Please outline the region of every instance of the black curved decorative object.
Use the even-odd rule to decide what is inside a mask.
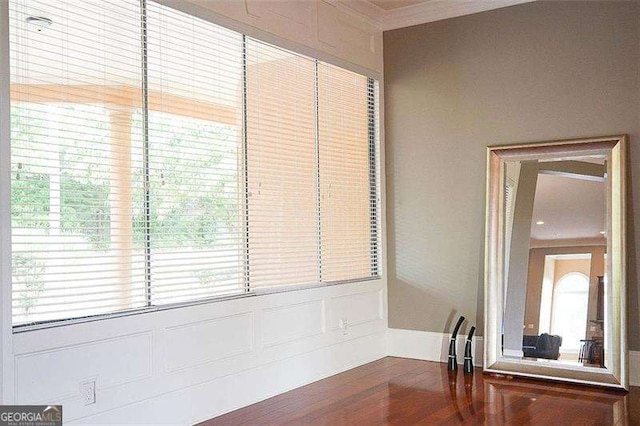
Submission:
[[[448,365],[448,370],[457,370],[456,343],[457,335],[460,328],[465,319],[464,315],[460,317],[453,331],[450,342],[449,346]]]
[[[473,374],[474,369],[473,365],[472,352],[471,342],[475,331],[475,326],[472,326],[467,337],[465,346],[464,361],[464,374]]]

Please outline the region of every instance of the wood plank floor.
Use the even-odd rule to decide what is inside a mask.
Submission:
[[[299,424],[332,425],[365,425],[388,424],[407,425],[460,424],[515,425],[640,425],[640,388],[633,388],[629,393],[590,387],[484,375],[479,369],[473,376],[465,376],[460,369],[456,375],[449,375],[445,364],[401,358],[387,357],[204,422],[200,426],[224,425]]]

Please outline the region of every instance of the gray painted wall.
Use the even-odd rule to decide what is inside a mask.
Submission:
[[[389,249],[389,327],[442,332],[449,331],[454,315],[463,314],[482,329],[486,145],[627,133],[631,136],[631,184],[630,199],[634,207],[629,219],[631,242],[629,249],[630,318],[630,347],[640,351],[639,305],[636,242],[640,241],[640,211],[640,88],[639,80],[640,40],[640,5],[632,2],[536,2],[387,32],[384,37],[386,143]]]

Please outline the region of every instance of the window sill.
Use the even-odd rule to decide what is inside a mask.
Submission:
[[[312,285],[297,285],[266,287],[244,292],[222,296],[177,303],[160,305],[134,309],[119,312],[95,315],[70,319],[56,320],[32,324],[19,325],[12,328],[13,334],[16,334],[58,327],[62,327],[79,324],[145,314],[167,310],[183,308],[199,305],[223,302],[233,300],[270,295],[280,293],[315,289],[371,281],[382,279],[380,275],[366,278],[314,284]]]

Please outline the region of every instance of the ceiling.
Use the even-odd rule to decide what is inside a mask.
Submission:
[[[540,241],[567,240],[601,240],[605,243],[604,237],[600,232],[605,230],[606,222],[606,211],[605,182],[588,180],[555,175],[539,174],[536,188],[531,229],[531,239]],[[544,221],[541,225],[537,224],[538,221]]]
[[[364,16],[384,31],[452,18],[534,1],[536,0],[337,0],[343,5]]]

